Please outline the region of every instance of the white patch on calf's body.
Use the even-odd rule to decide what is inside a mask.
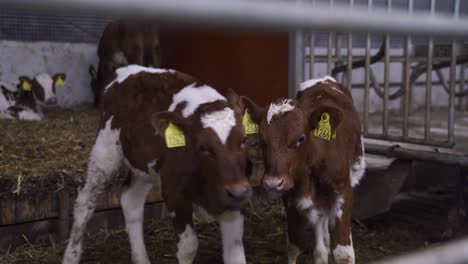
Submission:
[[[310,223],[314,225],[318,223],[321,213],[318,209],[312,208],[308,211],[307,210],[306,216]]]
[[[342,207],[343,203],[344,205],[344,200],[342,196],[338,196],[335,203],[334,207],[332,209],[330,217],[332,219],[331,223],[333,227],[337,218],[340,220],[341,220],[343,212]]]
[[[28,121],[38,121],[43,119],[43,114],[39,112],[37,112],[30,108],[21,106],[23,109],[22,110],[18,112],[18,119]]]
[[[313,79],[301,83],[299,89],[301,91],[302,91],[319,83],[326,82],[326,81],[337,82],[333,77],[327,75],[321,78]],[[342,92],[338,90],[338,92],[342,93]]]
[[[10,107],[14,105],[15,103],[15,101],[8,98],[4,95],[2,91],[0,91],[0,118],[5,119],[12,119],[13,117],[8,109]]]
[[[228,211],[217,217],[220,225],[222,239],[223,249],[223,259],[225,264],[245,264],[246,262],[243,244],[242,238],[243,234],[244,217],[241,212],[237,211]]]
[[[355,255],[352,241],[352,237],[350,236],[351,245],[342,245],[338,244],[333,251],[333,256],[336,264],[354,264],[355,262]]]
[[[104,91],[106,92],[110,86],[111,87],[114,83],[121,83],[131,76],[132,75],[142,72],[146,72],[155,74],[170,73],[175,73],[176,71],[171,69],[167,69],[153,68],[145,67],[138,65],[129,65],[124,67],[118,68],[115,72],[117,76],[114,80],[107,85]]]
[[[351,183],[352,187],[356,186],[360,181],[364,175],[366,167],[365,150],[363,137],[361,135],[361,142],[362,154],[355,163],[351,165],[350,173]]]
[[[122,148],[120,142],[120,129],[112,129],[111,125],[113,117],[112,115],[105,123],[105,127],[100,130],[97,137],[96,141],[91,151],[89,160],[88,167],[92,166],[98,168],[107,174],[114,172],[119,169],[122,161],[123,155]]]
[[[187,102],[182,112],[183,117],[191,116],[200,105],[206,103],[214,102],[219,100],[226,101],[226,98],[210,86],[204,85],[196,87],[196,83],[192,83],[173,95],[172,102],[167,111],[175,111],[176,106],[183,102]]]
[[[53,90],[53,80],[49,74],[45,73],[41,73],[36,76],[35,79],[40,85],[42,87],[44,94],[44,102],[45,102],[50,99],[56,97],[55,93]],[[40,102],[40,100],[35,100],[38,102]]]
[[[328,231],[324,229],[324,224],[326,217],[327,216],[323,216],[319,219],[318,223],[314,224],[315,238],[316,246],[315,244],[314,255],[314,263],[317,264],[327,264],[328,262],[328,251],[325,242],[325,236],[326,236],[325,232]]]
[[[226,144],[227,140],[232,128],[236,125],[236,121],[234,113],[235,112],[231,109],[227,107],[222,110],[209,113],[205,114],[201,117],[201,122],[204,128],[210,128],[214,130],[223,144]]]
[[[178,263],[181,264],[191,264],[196,255],[198,248],[198,239],[196,234],[190,225],[187,224],[185,230],[179,237],[179,241],[177,244],[177,255]]]
[[[301,211],[306,210],[313,206],[313,202],[311,198],[309,197],[303,197],[299,199],[298,199],[296,203],[296,208]]]
[[[291,105],[292,100],[290,99],[286,99],[278,103],[274,103],[270,104],[267,114],[267,121],[269,125],[270,123],[272,118],[276,115],[291,111],[294,109],[294,105]]]

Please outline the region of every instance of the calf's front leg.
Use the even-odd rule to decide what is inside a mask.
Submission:
[[[333,256],[335,263],[340,264],[355,264],[355,256],[352,239],[351,228],[351,218],[353,199],[353,195],[351,187],[348,187],[345,191],[341,192],[336,202],[335,207],[333,211],[331,216],[333,219],[332,224],[333,228],[331,240],[331,247]]]
[[[177,236],[178,234],[177,252],[176,254],[179,264],[191,264],[193,261],[197,253],[199,243],[198,238],[193,228],[192,214],[193,210],[191,202],[178,202],[172,206],[169,203],[168,206],[170,213],[173,218],[173,223]]]
[[[242,238],[243,238],[244,220],[243,214],[239,211],[226,211],[218,217],[218,221],[220,226],[222,240],[223,252],[223,260],[225,264],[245,264],[246,262]]]

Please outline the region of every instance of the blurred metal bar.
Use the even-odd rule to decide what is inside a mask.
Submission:
[[[431,134],[430,130],[431,124],[431,119],[430,121],[431,116],[432,94],[432,74],[433,54],[434,42],[432,37],[429,37],[428,44],[427,64],[426,81],[426,90],[425,107],[424,138],[426,142],[430,141]],[[430,0],[430,14],[431,16],[435,14],[435,0]]]
[[[423,145],[430,146],[438,147],[451,148],[455,145],[454,144],[450,144],[445,140],[436,141],[434,140],[430,142],[426,143],[424,139],[422,138],[406,138],[406,139],[401,136],[395,136],[391,135],[383,136],[382,134],[368,133],[363,135],[367,138],[392,141],[397,141]]]
[[[327,45],[328,43],[327,56],[327,74],[330,75],[331,75],[332,65],[332,32],[329,32],[328,35],[328,40]],[[332,10],[334,7],[334,0],[329,0],[329,10]],[[336,38],[336,35],[335,36]]]
[[[348,38],[347,57],[347,85],[349,90],[353,89],[352,88],[352,60],[353,62],[352,53],[352,33],[348,33]],[[349,4],[351,10],[352,9],[354,8],[354,0],[349,0]],[[352,10],[349,11],[352,12]]]
[[[310,79],[313,79],[315,74],[315,52],[315,34],[316,33],[312,32],[310,33],[310,37],[309,56],[309,66],[310,64],[309,71],[310,71],[309,73]]]
[[[449,98],[448,121],[448,142],[452,144],[455,143],[454,127],[455,125],[455,93],[456,71],[456,59],[457,61],[456,52],[456,43],[455,39],[452,43],[451,63],[450,68],[450,91]],[[454,19],[458,19],[460,11],[460,0],[454,0]],[[463,86],[463,80],[461,80],[461,86]],[[463,63],[461,66],[463,71]],[[463,98],[461,100],[463,103]],[[462,76],[459,77],[462,78]]]
[[[301,82],[304,80],[304,60],[305,56],[304,39],[304,35],[302,30],[297,30],[289,34],[289,40],[289,53],[290,51],[289,58],[289,80],[290,80],[288,92],[288,98],[294,98]]]
[[[331,31],[409,34],[444,37],[466,37],[468,33],[468,20],[464,18],[456,21],[450,18],[442,16],[430,16],[418,13],[410,16],[406,12],[394,10],[391,14],[384,11],[375,10],[369,14],[365,8],[355,8],[351,13],[346,5],[335,5],[332,11],[327,5],[317,3],[315,7],[308,3],[297,3],[285,1],[262,1],[258,0],[244,1],[218,0],[199,0],[195,1],[177,0],[97,0],[1,0],[0,8],[15,8],[47,12],[55,14],[62,13],[79,13],[86,12],[101,13],[110,15],[148,17],[159,21],[183,24],[185,26],[198,26],[205,24],[229,27],[243,27],[265,29],[287,30],[300,28]]]
[[[382,124],[383,135],[386,136],[388,135],[388,113],[389,89],[390,75],[389,77],[390,71],[390,38],[389,34],[386,34],[385,42],[385,46],[384,67],[385,67],[384,72],[384,85],[383,108],[383,126]],[[392,8],[392,0],[387,0],[387,12],[391,13],[390,12]]]
[[[461,264],[468,263],[468,240],[466,237],[465,239],[449,242],[448,242],[441,246],[437,247],[430,247],[426,249],[381,261],[374,263],[379,264],[402,264],[400,263],[409,264],[438,264],[442,263],[447,264]],[[455,160],[455,164],[461,164],[461,166],[466,167],[466,160],[464,159],[457,161],[458,157]],[[419,156],[416,152],[415,159]],[[450,160],[447,161],[453,164],[454,162]],[[367,144],[366,147],[367,150]]]
[[[412,95],[412,91],[410,89],[411,86],[410,81],[410,65],[411,67],[410,56],[411,42],[412,40],[410,35],[407,35],[405,39],[404,56],[405,60],[404,61],[404,83],[405,91],[403,107],[403,132],[402,134],[404,139],[408,138],[409,129],[408,128],[409,109],[411,108],[411,103],[410,105]],[[413,12],[413,0],[408,0],[408,12],[410,16]]]
[[[364,114],[363,119],[364,133],[368,133],[369,125],[369,110],[370,112],[369,105],[370,81],[370,75],[369,71],[370,69],[371,47],[371,40],[370,35],[368,32],[366,35],[366,41],[365,62],[365,66],[364,71],[365,69],[364,92]],[[367,5],[369,13],[371,12],[373,3],[373,0],[368,0]]]

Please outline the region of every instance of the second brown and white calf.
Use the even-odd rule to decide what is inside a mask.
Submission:
[[[96,206],[97,197],[112,183],[118,183],[117,175],[121,167],[128,169],[132,175],[126,180],[121,197],[121,203],[131,247],[133,263],[146,264],[150,262],[144,245],[142,224],[145,199],[154,183],[159,181],[162,188],[162,195],[173,219],[174,228],[178,235],[177,254],[178,262],[182,264],[192,263],[198,249],[198,240],[193,228],[192,213],[195,206],[200,206],[211,215],[216,216],[220,225],[223,248],[224,263],[235,264],[246,264],[242,239],[243,229],[243,216],[241,212],[252,190],[245,174],[246,154],[245,150],[244,131],[241,120],[243,110],[239,97],[232,91],[225,97],[209,86],[199,83],[193,78],[185,74],[172,70],[148,68],[135,65],[131,65],[116,70],[117,78],[108,85],[103,95],[102,115],[99,132],[89,158],[86,183],[79,193],[74,208],[74,221],[68,245],[62,263],[74,264],[78,263],[82,252],[82,241],[86,226],[92,215]]]
[[[19,84],[16,85],[8,82],[0,82],[0,118],[7,119],[16,119],[32,121],[37,120],[42,120],[44,116],[41,107],[47,105],[54,105],[57,103],[56,92],[56,88],[64,85],[66,74],[56,74],[52,77],[46,73],[37,74],[33,79],[25,76],[19,76]]]
[[[300,253],[299,244],[304,234],[304,226],[308,223],[314,226],[316,242],[314,254],[315,264],[328,263],[330,248],[335,263],[354,263],[355,259],[351,231],[351,214],[353,202],[353,188],[363,176],[365,168],[364,152],[359,118],[349,91],[330,77],[304,82],[295,99],[282,100],[271,104],[268,108],[260,108],[247,98],[243,100],[250,111],[253,119],[260,124],[260,138],[263,146],[265,166],[264,185],[270,190],[283,193],[283,200],[287,210],[288,226],[288,258],[290,264],[295,263]],[[317,133],[321,127],[323,131]]]

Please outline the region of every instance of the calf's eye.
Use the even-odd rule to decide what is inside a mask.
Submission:
[[[305,135],[302,135],[297,139],[296,144],[295,146],[298,147],[302,145],[304,143],[305,139]]]

